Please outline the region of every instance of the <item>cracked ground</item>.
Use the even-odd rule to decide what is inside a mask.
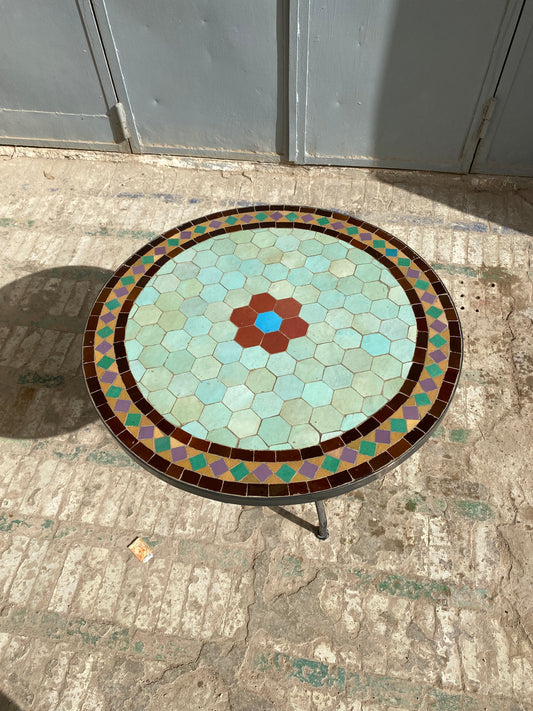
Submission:
[[[336,168],[314,168],[0,148],[0,235],[4,264],[0,294],[0,494],[0,709],[8,711],[274,710],[321,711],[527,711],[533,709],[533,487],[530,464],[533,387],[533,314],[529,258],[533,228],[533,180]],[[316,523],[313,504],[282,509],[232,506],[196,497],[167,485],[133,463],[98,420],[85,393],[78,355],[85,321],[98,290],[118,265],[147,241],[177,224],[221,209],[257,203],[305,204],[347,212],[388,230],[414,248],[437,270],[459,309],[465,337],[465,361],[460,384],[450,410],[429,441],[406,462],[377,482],[326,503],[331,538],[319,542],[308,528]],[[141,565],[126,547],[138,535],[153,547],[154,559]]]

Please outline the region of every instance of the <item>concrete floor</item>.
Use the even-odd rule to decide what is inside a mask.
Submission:
[[[533,709],[533,479],[530,466],[533,387],[533,315],[529,253],[533,232],[533,181],[332,168],[313,168],[0,148],[0,241],[4,263],[0,293],[0,501],[0,710],[168,710],[451,711],[513,711]],[[79,364],[80,338],[92,300],[109,274],[144,242],[178,223],[222,208],[258,202],[308,204],[349,212],[396,234],[427,258],[447,284],[462,316],[466,349],[464,372],[453,405],[439,430],[411,459],[379,482],[327,503],[331,537],[321,543],[293,517],[315,523],[314,505],[282,510],[224,505],[181,492],[132,464],[96,417],[85,395]],[[154,548],[154,558],[143,566],[125,547],[139,534]]]

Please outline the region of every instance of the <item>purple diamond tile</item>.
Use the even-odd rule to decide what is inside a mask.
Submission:
[[[210,464],[210,468],[215,476],[216,477],[220,476],[228,470],[228,467],[224,459],[220,459]]]
[[[166,253],[166,247],[162,246],[156,246],[154,250],[154,254],[160,255]]]
[[[131,401],[127,400],[119,399],[115,405],[114,410],[116,412],[127,412],[129,409],[131,405]]]
[[[352,449],[348,447],[344,447],[341,453],[339,458],[343,461],[354,464],[357,458],[357,451]]]
[[[299,473],[310,479],[314,478],[315,475],[318,469],[318,466],[308,461],[305,461],[300,468]]]
[[[428,378],[419,382],[424,391],[429,392],[436,389],[437,387],[434,382],[432,378]]]
[[[436,351],[430,354],[430,356],[434,361],[438,363],[446,359],[446,356],[439,350]]]
[[[171,449],[171,457],[173,462],[180,461],[187,458],[187,451],[185,446],[176,447]]]
[[[363,241],[371,241],[373,236],[371,233],[365,232],[359,232],[359,238]]]
[[[391,436],[389,431],[377,430],[376,429],[375,435],[375,439],[376,443],[379,443],[390,444],[391,440]]]
[[[107,312],[107,313],[102,316],[101,315],[101,320],[105,323],[107,324],[116,319],[116,315],[111,312]]]
[[[118,297],[121,297],[127,294],[128,293],[128,289],[125,287],[123,286],[114,290],[114,294]]]
[[[313,221],[313,220],[315,216],[309,213],[306,213],[302,218],[301,217],[302,221],[307,223]]]
[[[111,371],[107,371],[101,376],[100,380],[105,383],[112,384],[115,380],[118,374],[115,372]]]
[[[427,303],[431,304],[436,300],[436,296],[427,292],[421,297],[421,300]]]
[[[331,225],[334,229],[339,230],[343,228],[344,226],[345,225],[341,222],[337,221]]]
[[[209,226],[213,228],[217,228],[221,226],[222,223],[220,221],[216,220],[212,220],[209,224]]]
[[[149,439],[153,437],[154,435],[154,427],[152,426],[141,426],[139,430],[138,438],[141,439]]]
[[[253,474],[262,482],[266,481],[272,474],[272,472],[268,466],[264,463],[263,463],[253,471]]]
[[[410,420],[415,420],[419,419],[419,415],[418,408],[414,406],[404,406],[402,409],[404,418]]]
[[[253,219],[253,217],[252,216],[248,214],[244,214],[241,218],[241,221],[245,223],[248,223],[252,221]]]
[[[187,239],[191,238],[192,234],[192,232],[187,230],[180,233],[179,238],[184,240]]]
[[[109,343],[105,341],[104,341],[98,345],[95,350],[96,350],[101,353],[105,353],[112,349],[112,345]]]
[[[145,271],[146,270],[144,265],[143,264],[139,264],[132,267],[132,272],[135,274],[143,274]]]
[[[420,274],[420,272],[421,271],[410,268],[409,268],[406,273],[406,276],[412,278],[418,278]]]
[[[448,326],[440,321],[437,320],[432,323],[430,327],[440,333],[445,330],[446,330],[447,327]]]
[[[275,212],[271,214],[271,218],[275,220],[279,220],[283,215],[284,214],[278,211],[275,211]]]

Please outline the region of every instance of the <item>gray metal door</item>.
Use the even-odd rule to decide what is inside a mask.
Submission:
[[[468,172],[477,142],[484,104],[493,93],[522,5],[522,0],[450,0],[435,2],[424,0],[339,0],[298,0],[295,21],[300,28],[293,67],[294,106],[296,131],[291,157],[298,162],[424,169],[459,172]]]
[[[533,175],[533,2],[526,0],[523,10],[493,101],[487,107],[487,115],[472,170],[478,173]]]
[[[6,144],[53,146],[128,151],[129,145],[121,131],[115,94],[89,0],[86,0],[51,0],[44,2],[32,0],[0,0],[0,142]]]
[[[130,125],[133,149],[140,152],[202,155],[273,160],[286,152],[287,3],[283,0],[264,2],[260,0],[227,0],[223,2],[172,0],[149,2],[145,0],[92,0],[106,51]]]

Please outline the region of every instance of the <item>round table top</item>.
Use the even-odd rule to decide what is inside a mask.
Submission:
[[[399,239],[361,220],[327,210],[289,206],[253,206],[224,211],[194,220],[169,231],[141,248],[117,270],[98,296],[86,328],[83,353],[84,370],[90,395],[107,427],[136,460],[171,483],[204,496],[248,504],[297,503],[336,495],[371,481],[409,456],[427,437],[443,415],[453,395],[462,363],[462,339],[458,315],[444,285],[427,263]]]

